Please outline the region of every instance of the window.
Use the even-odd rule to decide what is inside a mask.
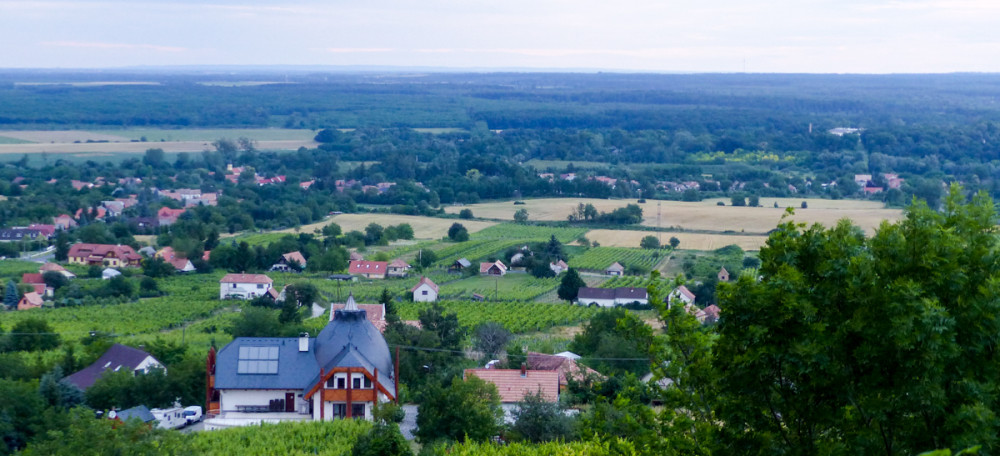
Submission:
[[[365,418],[365,404],[352,404],[352,418],[357,418],[361,419]]]
[[[263,289],[264,287],[264,285],[262,284],[257,284],[257,288],[259,289]]]
[[[239,346],[238,374],[277,374],[278,364],[278,346]]]
[[[364,388],[367,389],[371,389],[372,387],[372,382],[370,378],[366,377],[364,379]]]
[[[232,288],[235,288],[233,289],[237,288],[237,284],[235,283],[233,283],[232,286]]]
[[[336,418],[341,418],[341,419],[346,417],[346,404],[341,404],[335,403],[332,404],[333,410],[333,417]]]
[[[423,293],[421,294],[425,296],[429,293],[428,292],[427,290],[424,290],[420,293]]]
[[[337,388],[340,389],[346,389],[346,379],[342,377],[341,378],[337,378]]]
[[[354,379],[353,377],[352,388],[355,389],[361,389],[361,378],[359,378],[355,377]]]

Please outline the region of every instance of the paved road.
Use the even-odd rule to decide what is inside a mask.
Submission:
[[[399,424],[400,431],[407,440],[415,440],[414,432],[416,428],[417,411],[418,405],[403,405],[403,409],[405,413],[405,417]]]

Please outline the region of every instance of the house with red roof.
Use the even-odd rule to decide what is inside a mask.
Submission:
[[[177,272],[188,272],[195,271],[196,269],[190,260],[186,259],[185,255],[178,253],[171,247],[167,246],[156,252],[155,257],[159,258],[173,266]]]
[[[139,267],[142,258],[131,246],[123,245],[77,243],[72,245],[68,254],[68,260],[70,264],[93,265],[100,265],[112,267]]]
[[[157,211],[157,222],[159,226],[168,226],[176,223],[181,214],[183,214],[187,209],[171,209],[167,207],[163,207]]]
[[[19,301],[17,305],[17,310],[27,310],[36,308],[40,308],[43,306],[44,302],[40,294],[36,292],[32,291],[32,292],[25,293],[23,297]]]
[[[559,379],[560,391],[564,391],[568,386],[569,379],[576,381],[580,381],[586,377],[590,376],[601,379],[606,378],[602,374],[588,367],[580,365],[576,360],[568,356],[554,355],[532,352],[528,352],[527,357],[527,368],[531,370],[554,371],[559,374]]]
[[[277,263],[273,264],[270,271],[291,272],[299,272],[305,269],[306,265],[306,260],[299,250],[289,253],[283,254]]]
[[[47,287],[44,281],[42,273],[24,273],[22,276],[21,283],[27,285],[31,285],[35,293],[38,293],[39,295],[51,297],[54,291],[51,287]]]
[[[349,274],[356,275],[372,279],[385,279],[388,267],[388,262],[370,261],[360,260],[362,261],[349,261]]]
[[[559,372],[552,370],[528,370],[524,364],[520,369],[490,369],[486,368],[474,369],[465,369],[464,374],[464,379],[474,376],[479,378],[496,386],[501,400],[501,407],[504,411],[505,418],[508,422],[512,422],[512,415],[518,404],[524,402],[526,395],[539,393],[546,402],[554,403],[559,401],[560,377]]]
[[[231,273],[224,276],[220,281],[220,299],[253,299],[260,296],[269,295],[273,296],[272,291],[273,280],[264,274],[259,274]]]
[[[413,294],[413,302],[433,302],[437,300],[439,293],[439,288],[435,283],[426,277],[422,277],[418,282],[411,290]]]
[[[676,300],[679,300],[684,306],[690,305],[694,305],[696,297],[692,292],[683,285],[681,285],[672,291],[668,297],[668,306]]]
[[[67,230],[79,226],[75,219],[71,216],[67,214],[62,214],[53,218],[53,223],[57,230]]]

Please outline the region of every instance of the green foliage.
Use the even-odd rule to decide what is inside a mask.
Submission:
[[[8,309],[13,309],[17,307],[18,302],[20,299],[20,295],[17,289],[15,282],[11,279],[4,288],[4,306]]]
[[[209,432],[200,432],[189,434],[188,442],[190,454],[197,454],[209,456],[240,456],[252,454],[275,454],[301,456],[316,454],[349,455],[358,439],[370,431],[372,424],[364,420],[335,420],[324,421],[289,422],[246,427],[239,427]]]
[[[577,299],[579,289],[586,286],[586,282],[581,277],[575,268],[570,268],[563,276],[558,287],[557,294],[560,299],[568,301],[573,301]]]
[[[60,342],[60,336],[55,333],[53,329],[46,320],[36,317],[30,317],[22,320],[13,325],[10,332],[8,345],[10,350],[17,351],[37,351],[50,350],[59,346]]]
[[[545,399],[539,390],[525,395],[524,401],[518,404],[512,415],[514,422],[510,429],[512,436],[516,440],[522,440],[536,443],[552,441],[564,441],[573,440],[574,432],[572,419],[565,414],[563,409],[558,402],[550,402]]]
[[[648,271],[657,265],[663,258],[659,250],[638,249],[615,247],[595,247],[587,250],[583,253],[570,258],[568,265],[575,268],[602,271],[613,263],[618,262],[626,267],[633,266],[644,268]]]
[[[462,209],[459,213],[459,218],[464,219],[470,219],[475,218],[471,209],[465,208],[467,209]]]
[[[529,215],[527,210],[523,208],[517,210],[514,214],[513,218],[515,223],[525,223],[528,221]]]
[[[64,426],[52,429],[33,440],[23,453],[25,455],[66,456],[105,455],[113,454],[130,455],[155,454],[162,455],[178,455],[187,454],[182,435],[177,433],[154,429],[138,420],[130,420],[124,423],[108,419],[95,419],[91,410],[83,408],[77,408],[70,411]]]
[[[640,248],[645,249],[657,249],[661,246],[657,237],[652,235],[649,235],[642,238],[640,242]]]
[[[493,322],[487,322],[477,326],[473,332],[473,348],[482,353],[485,360],[491,360],[506,347],[511,338],[511,333],[499,323]]]
[[[171,383],[172,379],[161,369],[152,369],[149,373],[137,375],[130,371],[126,370],[104,373],[85,393],[87,405],[96,410],[110,410],[113,406],[120,410],[129,408],[139,405],[145,405],[150,408],[166,407],[172,404],[176,397]]]
[[[231,327],[227,328],[226,332],[234,338],[243,337],[277,337],[283,334],[282,324],[278,318],[278,313],[272,310],[264,308],[251,306],[247,306],[242,309],[239,317],[233,322]]]
[[[447,234],[448,238],[452,241],[457,242],[463,242],[469,240],[469,235],[468,231],[464,226],[459,223],[455,223],[450,226]]]
[[[452,379],[450,386],[443,388],[432,383],[423,394],[418,410],[416,437],[424,444],[442,440],[461,442],[468,440],[477,441],[485,441],[498,435],[503,415],[500,405],[500,397],[495,385],[472,375],[464,380],[458,377]]]
[[[594,308],[561,304],[547,304],[531,302],[480,302],[458,301],[444,301],[436,303],[446,312],[455,314],[462,326],[474,328],[485,322],[497,322],[514,334],[544,330],[554,326],[574,324],[589,318],[599,311]],[[399,306],[398,312],[402,320],[415,320],[419,312],[430,307],[430,303],[405,303]]]
[[[158,278],[173,275],[176,270],[173,265],[158,257],[153,257],[142,260],[143,274],[149,277]]]
[[[740,453],[777,453],[789,451],[811,454],[852,450],[868,454],[911,454],[929,448],[963,448],[978,444],[991,451],[998,446],[997,397],[983,392],[994,389],[1000,364],[990,341],[1000,328],[991,316],[999,313],[996,285],[1000,282],[1000,264],[991,260],[1000,250],[996,233],[997,214],[990,199],[980,194],[964,205],[961,190],[954,186],[940,214],[919,203],[907,209],[904,221],[882,226],[872,238],[866,238],[861,230],[845,222],[828,229],[782,223],[761,251],[760,279],[742,275],[736,284],[720,286],[720,305],[725,311],[718,327],[719,338],[714,347],[720,395],[721,444]]]
[[[407,456],[412,455],[409,444],[400,432],[398,425],[391,423],[378,422],[365,434],[361,435],[357,440],[351,452],[352,456]]]
[[[545,456],[558,455],[600,456],[641,454],[636,445],[624,439],[612,436],[609,442],[594,441],[561,443],[551,442],[542,444],[528,443],[516,443],[501,445],[494,443],[468,441],[447,446],[435,447],[431,454],[443,456]]]
[[[633,313],[621,308],[614,308],[596,313],[583,327],[583,331],[575,335],[569,350],[581,355],[585,362],[602,372],[624,373],[629,372],[640,375],[650,372],[650,355],[654,341],[653,330]],[[600,358],[589,362],[586,358]]]

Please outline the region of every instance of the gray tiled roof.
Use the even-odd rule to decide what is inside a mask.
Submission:
[[[299,389],[306,392],[319,381],[320,367],[327,371],[335,367],[362,367],[371,372],[378,368],[378,383],[395,397],[393,377],[393,365],[388,347],[381,333],[367,318],[365,310],[336,310],[334,317],[317,337],[309,339],[309,352],[298,352],[298,338],[238,338],[217,353],[215,387],[219,389]],[[237,370],[240,347],[279,346],[277,374],[239,374]]]
[[[131,347],[119,344],[114,344],[95,362],[83,369],[66,377],[65,380],[82,390],[86,390],[91,386],[107,371],[115,371],[123,369],[131,371],[137,368],[142,361],[151,355],[144,351]]]
[[[299,352],[299,338],[238,338],[220,350],[217,354],[215,388],[220,389],[301,389],[305,380],[318,376],[319,368],[315,359],[315,339],[309,340],[309,352]],[[262,347],[264,346],[275,346],[279,347],[278,358],[278,374],[241,374],[237,372],[240,347]]]
[[[133,418],[138,419],[145,423],[155,421],[155,417],[147,407],[143,405],[141,405],[128,409],[116,412],[116,418],[124,422]]]

